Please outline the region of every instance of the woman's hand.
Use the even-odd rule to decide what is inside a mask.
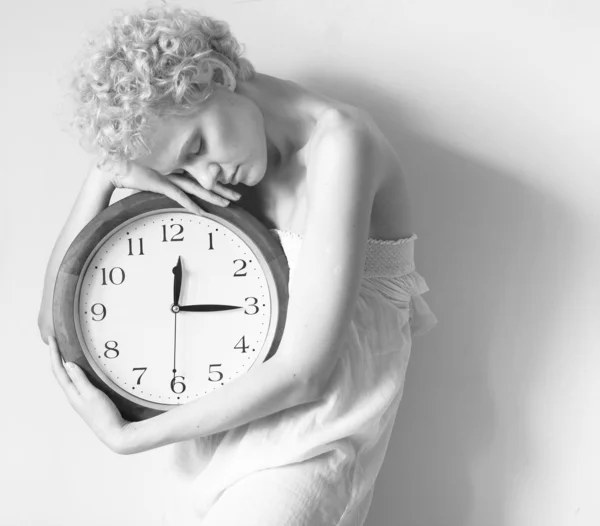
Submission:
[[[51,366],[53,373],[71,405],[103,443],[113,451],[120,454],[126,454],[130,453],[127,443],[127,426],[131,423],[124,419],[115,405],[105,394],[90,383],[83,370],[71,362],[63,363],[55,338],[50,335],[49,342]]]
[[[126,161],[115,165],[108,173],[111,181],[115,188],[125,188],[143,191],[149,191],[165,195],[177,202],[190,211],[199,215],[203,215],[205,211],[192,200],[187,194],[192,194],[205,201],[224,207],[228,206],[231,200],[237,201],[241,195],[216,181],[212,191],[204,188],[193,177],[182,174],[175,174],[164,176],[151,169],[140,166],[133,161]]]

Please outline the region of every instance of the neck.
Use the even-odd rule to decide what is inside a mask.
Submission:
[[[318,100],[292,82],[263,74],[258,73],[252,80],[239,82],[236,92],[252,100],[257,106],[263,117],[267,148],[267,170],[265,174],[265,179],[273,179],[279,174],[294,160],[302,163],[305,158],[306,148],[316,124],[322,105]]]

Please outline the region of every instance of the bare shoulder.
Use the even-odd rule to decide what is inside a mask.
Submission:
[[[376,188],[380,187],[384,177],[384,172],[382,163],[385,138],[371,116],[365,111],[356,107],[346,105],[332,108],[323,115],[316,127],[313,139],[308,154],[309,164],[311,159],[318,159],[316,152],[323,148],[347,147],[349,138],[355,144],[359,144],[371,151],[372,166],[368,173],[364,173],[365,177],[373,178]],[[307,177],[310,177],[311,170],[307,170]],[[308,184],[317,183],[308,180]]]
[[[361,176],[369,179],[370,187],[374,192],[370,230],[370,237],[374,239],[393,240],[410,237],[413,232],[410,201],[406,181],[400,165],[400,158],[371,115],[362,109],[343,105],[345,106],[326,112],[315,138],[314,149],[327,142],[331,144],[338,140],[342,143],[347,136],[360,137],[361,144],[367,144],[370,151],[368,167]],[[310,169],[307,173],[307,184],[317,189],[319,182],[310,180]]]
[[[356,107],[346,105],[339,107],[333,107],[324,112],[315,130],[315,139],[317,143],[322,139],[328,136],[348,132],[361,132],[375,140],[378,138],[378,129],[376,124],[368,112]]]

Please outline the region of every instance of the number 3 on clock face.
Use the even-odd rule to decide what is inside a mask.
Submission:
[[[287,280],[278,275],[279,266],[273,267],[270,239],[267,247],[254,242],[268,231],[244,210],[212,210],[225,217],[195,215],[181,208],[159,208],[141,213],[132,213],[116,226],[104,222],[105,236],[90,243],[90,232],[81,231],[86,243],[80,241],[78,255],[81,263],[73,293],[73,322],[70,332],[76,332],[77,348],[70,353],[80,350],[93,374],[121,398],[143,407],[162,411],[201,397],[248,371],[252,366],[274,354],[282,332],[282,303],[287,301]],[[68,300],[68,295],[57,298],[55,292],[55,307]],[[143,199],[137,194],[128,198]]]

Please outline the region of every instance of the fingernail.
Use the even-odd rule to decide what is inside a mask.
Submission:
[[[74,366],[72,362],[66,362],[65,365],[66,370],[68,371],[72,371],[74,370]]]

